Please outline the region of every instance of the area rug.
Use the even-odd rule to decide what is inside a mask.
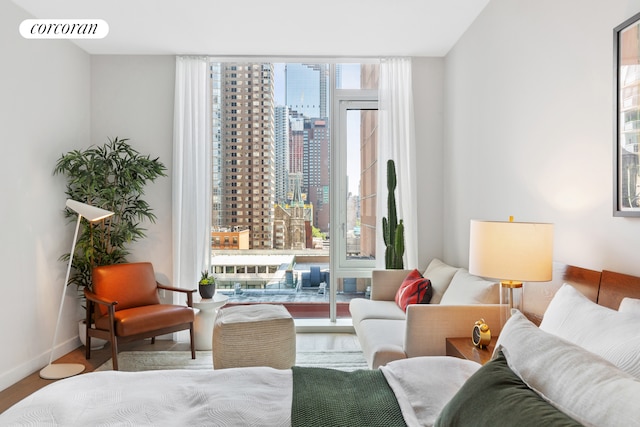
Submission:
[[[154,370],[183,369],[212,369],[213,365],[211,351],[196,351],[196,359],[191,359],[189,351],[126,351],[118,354],[119,370],[131,372]],[[346,371],[351,371],[359,369],[368,369],[366,361],[361,351],[299,351],[296,355],[296,366],[318,367],[336,369]],[[112,360],[110,359],[94,371],[101,371],[112,370]]]

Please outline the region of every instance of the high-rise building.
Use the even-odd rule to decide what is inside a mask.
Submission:
[[[212,122],[212,180],[211,184],[212,198],[212,229],[217,230],[224,228],[225,224],[223,215],[224,197],[223,193],[224,171],[224,166],[222,132],[222,113],[223,107],[222,103],[221,78],[221,63],[211,63],[210,66]]]
[[[282,204],[286,203],[289,190],[289,128],[289,108],[286,106],[277,106],[275,110],[275,200],[276,204]]]
[[[303,186],[307,195],[307,201],[314,206],[314,215],[313,222],[315,226],[324,232],[328,232],[330,219],[329,214],[329,187],[330,157],[329,128],[327,119],[313,118],[311,119],[305,119],[304,131],[305,135],[304,159],[303,164]]]
[[[322,118],[327,117],[328,79],[328,64],[313,64],[287,63],[285,67],[285,102],[288,107],[309,118]]]
[[[304,124],[305,120],[303,116],[294,111],[292,111],[289,118],[290,122],[289,149],[289,174],[302,174],[304,169],[303,162],[304,164],[304,155],[305,139]]]
[[[299,190],[304,200],[314,206],[314,212],[313,225],[327,233],[329,224],[329,184],[330,162],[329,128],[327,119],[313,118],[308,118],[292,110],[290,114],[289,163],[289,189],[288,199],[291,200],[294,189]]]
[[[328,231],[329,223],[329,178],[330,162],[329,127],[327,102],[328,98],[328,78],[329,68],[328,64],[294,64],[288,63],[285,68],[285,101],[291,111],[290,116],[291,125],[290,134],[290,182],[295,179],[299,182],[299,175],[302,174],[301,189],[305,196],[307,201],[314,206],[314,213],[313,224],[323,231]]]
[[[222,205],[220,211],[214,214],[220,224],[230,229],[250,229],[250,249],[272,248],[275,193],[275,119],[273,68],[272,63],[222,63],[220,74],[220,92],[222,100],[221,119],[222,190]]]

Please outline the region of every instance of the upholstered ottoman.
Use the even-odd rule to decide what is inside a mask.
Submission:
[[[296,350],[296,339],[294,321],[284,306],[267,304],[257,304],[229,307],[220,309],[217,315],[213,331],[213,365],[215,369],[256,366],[267,366],[279,369],[289,369],[295,364]]]

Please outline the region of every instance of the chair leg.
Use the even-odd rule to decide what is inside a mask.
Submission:
[[[113,369],[114,371],[118,371],[118,362],[117,358],[118,350],[117,338],[116,337],[112,335],[111,341],[112,353],[112,363]]]
[[[190,343],[192,359],[196,359],[196,355],[195,350],[194,327],[193,322],[191,322],[190,325]]]
[[[155,344],[155,336],[151,338],[151,344]]]
[[[89,360],[91,355],[91,343],[90,330],[92,323],[91,321],[93,316],[93,302],[86,300],[86,309],[85,314],[86,312],[85,327],[85,341],[86,345],[85,354],[86,359]]]
[[[89,330],[90,326],[89,324],[86,324],[85,337],[86,348],[85,349],[85,357],[88,361],[89,360],[91,356],[91,338],[89,334]]]

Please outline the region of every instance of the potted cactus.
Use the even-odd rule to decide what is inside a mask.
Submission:
[[[210,299],[214,296],[216,288],[215,284],[215,280],[214,276],[209,273],[209,270],[203,270],[201,273],[201,277],[198,283],[198,287],[201,297],[205,299]]]
[[[397,181],[394,160],[387,160],[387,179],[388,197],[387,202],[388,216],[382,218],[383,235],[385,246],[385,265],[386,269],[403,269],[404,241],[404,227],[402,218],[398,222],[396,208],[395,192]]]

